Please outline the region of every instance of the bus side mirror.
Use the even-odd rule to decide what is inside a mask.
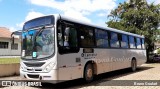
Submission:
[[[10,38],[12,39],[12,44],[14,44],[14,37]]]
[[[13,38],[15,38],[14,35],[18,35],[21,36],[22,35],[22,31],[21,30],[17,30],[19,31],[12,32],[11,37],[12,44],[14,44],[15,39]]]
[[[11,44],[14,44],[14,35],[13,37],[14,31],[11,35],[11,42],[12,40]]]

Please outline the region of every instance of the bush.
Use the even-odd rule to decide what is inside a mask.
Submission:
[[[158,54],[160,54],[160,47],[157,51]]]

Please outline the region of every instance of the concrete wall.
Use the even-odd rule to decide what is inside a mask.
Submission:
[[[14,43],[18,43],[18,50],[12,50],[11,47],[11,39],[9,38],[0,38],[0,41],[9,42],[8,49],[4,49],[0,48],[0,56],[10,56],[14,55],[12,56],[16,55],[20,55],[21,53],[21,44],[20,40],[17,39],[16,38]]]
[[[0,64],[0,77],[9,76],[15,75],[19,75],[20,73],[19,72],[20,64],[19,63],[16,63],[12,64]]]

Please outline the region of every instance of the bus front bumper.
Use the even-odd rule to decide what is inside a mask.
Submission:
[[[24,80],[36,80],[44,82],[55,83],[61,82],[59,80],[58,82],[57,70],[52,70],[49,72],[28,72],[20,70],[20,77]]]

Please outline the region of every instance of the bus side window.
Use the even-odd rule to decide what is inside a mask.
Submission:
[[[144,40],[145,39],[141,39],[142,50],[143,49],[145,49]]]
[[[64,47],[77,47],[78,43],[77,45],[77,32],[75,28],[73,27],[71,27],[67,26],[66,28],[65,26],[64,37]]]
[[[141,42],[140,38],[137,37],[136,40],[137,38],[137,43],[136,44],[138,49],[141,49]]]
[[[129,48],[128,42],[128,38],[127,35],[122,34],[122,38],[121,45],[122,48]]]
[[[129,36],[129,40],[130,48],[136,48],[136,44],[134,43],[136,43],[134,37],[133,36]]]
[[[78,45],[77,37],[77,33],[76,29],[71,27],[70,29],[69,38],[69,43],[70,47],[77,47]]]
[[[118,38],[118,34],[114,32],[111,32],[110,35],[111,35],[110,42],[110,46],[114,48],[119,48],[120,46]]]
[[[70,25],[63,23],[61,23],[57,29],[58,34],[58,38],[59,52],[63,54],[64,53],[69,53],[78,52],[78,40],[76,27],[74,25]]]
[[[108,32],[100,29],[95,29],[96,45],[98,48],[105,48],[109,47],[109,43],[108,40],[109,42],[108,37]]]
[[[94,37],[94,29],[90,27],[85,26],[81,26],[79,30],[80,30],[80,43],[81,47],[94,47],[95,46]]]
[[[63,34],[62,29],[62,25],[59,25],[57,29],[58,33],[58,45],[62,47],[63,45],[63,35],[62,37]]]

